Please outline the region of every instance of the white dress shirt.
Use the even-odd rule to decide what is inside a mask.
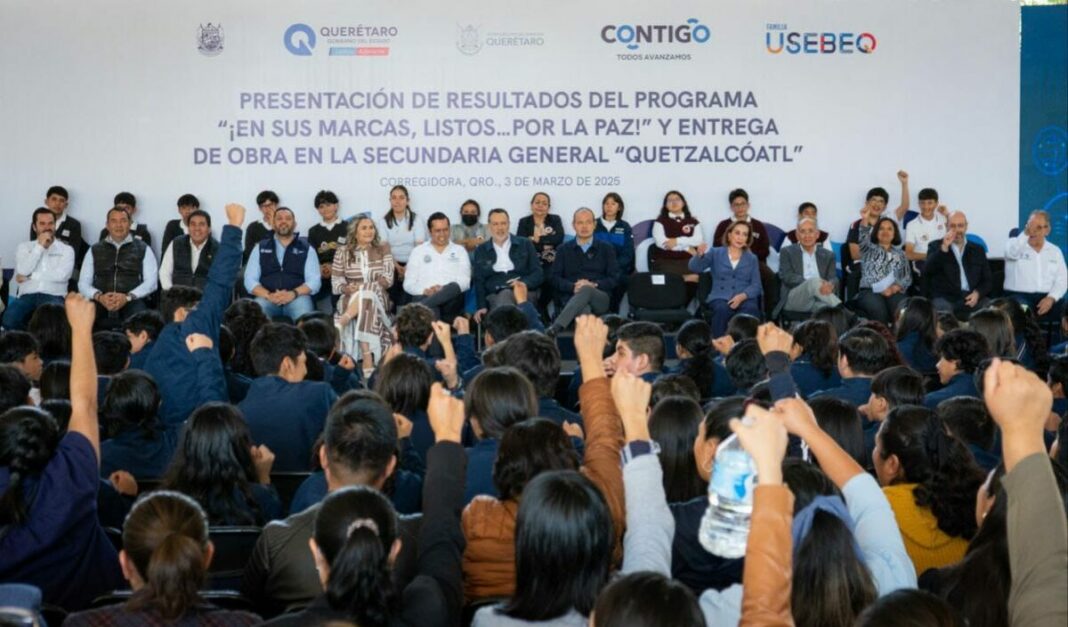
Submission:
[[[142,266],[142,283],[137,286],[130,292],[134,298],[144,298],[156,290],[158,285],[158,274],[155,256],[150,246],[146,246]],[[79,292],[88,299],[93,299],[101,290],[93,286],[93,281],[95,272],[93,255],[91,249],[85,256],[78,283]],[[118,248],[123,244],[132,241],[134,237],[131,232],[122,242],[115,243],[109,235],[101,242]]]
[[[164,253],[159,270],[159,283],[162,290],[169,290],[173,285],[173,279],[174,261],[173,256],[174,240]],[[209,242],[210,236],[199,246],[195,245],[190,237],[188,241],[191,249],[191,272],[195,273],[198,267],[200,257],[205,245]]]
[[[1029,245],[1027,233],[1023,232],[1016,237],[1009,239],[1005,249],[1005,289],[1023,293],[1043,293],[1056,300],[1062,298],[1068,288],[1068,271],[1062,251],[1048,241],[1044,241],[1040,251],[1036,251]]]
[[[75,260],[75,253],[72,247],[56,238],[47,249],[40,245],[36,239],[20,243],[17,248],[15,273],[29,278],[20,284],[13,278],[12,285],[17,287],[17,296],[40,293],[63,297],[67,292],[68,282],[73,272]]]
[[[471,271],[470,259],[464,247],[450,241],[440,253],[431,242],[426,242],[414,248],[410,255],[404,278],[404,290],[411,295],[422,295],[425,290],[435,285],[444,286],[450,283],[456,283],[461,291],[465,291],[470,287]]]
[[[510,257],[511,236],[505,238],[504,245],[499,245],[493,239],[493,245],[496,256],[496,260],[492,267],[494,272],[507,273],[514,270],[515,266]]]

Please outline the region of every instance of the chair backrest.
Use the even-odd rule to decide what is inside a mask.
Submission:
[[[262,530],[258,527],[248,526],[219,526],[209,528],[209,535],[215,550],[209,573],[212,589],[235,589],[239,587],[245,566],[251,555]]]
[[[275,488],[279,495],[283,507],[283,511],[288,512],[294,496],[300,485],[313,473],[307,472],[275,472],[271,474],[271,483]]]
[[[642,272],[632,275],[629,281],[627,296],[631,308],[648,309],[677,309],[687,307],[688,299],[685,282],[680,275],[670,274],[656,274],[648,272]]]
[[[910,222],[920,215],[917,211],[908,210],[905,214],[903,221],[902,219],[901,229],[903,232]]]
[[[652,228],[655,221],[653,220],[644,220],[632,225],[632,235],[636,248],[639,243],[652,237]]]
[[[989,249],[987,244],[984,239],[980,236],[976,234],[970,232],[966,234],[967,240],[977,244],[983,248],[984,252],[989,253]]]
[[[154,478],[138,478],[137,481],[139,494],[143,494],[145,493],[159,490],[162,482],[162,478],[156,477]]]
[[[1017,237],[1021,231],[1022,230],[1018,227],[1013,227],[1009,232],[1009,237],[1012,238]]]
[[[769,246],[776,251],[780,250],[786,236],[786,232],[778,226],[768,222],[764,222],[765,229],[768,235],[769,241]]]
[[[651,237],[646,239],[636,246],[635,267],[636,272],[649,272],[649,254],[650,248],[656,243]]]

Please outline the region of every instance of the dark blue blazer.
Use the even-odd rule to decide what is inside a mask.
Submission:
[[[614,247],[610,244],[593,238],[587,251],[583,252],[576,239],[566,242],[557,248],[552,267],[552,282],[558,302],[563,303],[570,299],[574,292],[574,284],[582,278],[596,283],[599,290],[611,293],[619,281],[620,269],[616,259]]]
[[[390,497],[396,511],[401,514],[415,514],[421,511],[422,476],[403,470],[397,470],[387,483],[384,490]],[[294,495],[291,503],[289,513],[296,514],[322,501],[328,493],[328,488],[324,471],[316,471],[301,483]],[[390,482],[392,482],[392,494],[389,494]]]
[[[159,414],[164,423],[171,424],[184,422],[195,408],[208,400],[226,402],[229,398],[218,352],[220,328],[224,309],[229,305],[235,277],[241,262],[241,229],[226,224],[223,229],[222,237],[217,255],[212,263],[200,302],[181,323],[168,322],[156,339],[156,344],[145,364],[145,369],[156,381],[161,399]],[[213,340],[213,349],[190,354],[185,343],[185,337],[193,333],[205,334]],[[197,361],[199,353],[207,353],[220,363],[218,380],[201,378],[213,371]],[[200,394],[190,394],[197,389]]]
[[[699,273],[708,271],[712,274],[713,284],[707,300],[711,302],[715,300],[729,300],[737,294],[744,292],[751,301],[762,295],[762,287],[759,270],[759,261],[751,251],[744,251],[736,267],[732,268],[727,247],[715,247],[708,250],[704,255],[692,257],[689,262],[689,268],[692,272]]]
[[[697,595],[708,589],[722,590],[736,583],[741,583],[744,558],[724,559],[708,552],[699,542],[698,533],[702,519],[709,504],[707,496],[700,496],[689,501],[668,504],[675,521],[675,531],[672,547],[672,577],[684,583]]]
[[[155,341],[148,341],[139,352],[130,355],[130,362],[128,368],[131,369],[144,370],[147,360],[155,346]]]
[[[465,506],[473,500],[477,495],[486,495],[498,497],[498,492],[493,480],[493,466],[496,459],[500,441],[494,438],[487,438],[477,442],[474,446],[467,449],[467,464],[464,502]]]
[[[951,378],[943,388],[927,394],[924,401],[925,406],[932,409],[936,408],[939,402],[951,398],[958,396],[962,396],[980,398],[979,394],[974,382],[974,375],[970,373],[959,373]]]
[[[824,371],[814,366],[808,358],[802,355],[790,365],[790,373],[801,396],[806,399],[821,391],[841,387],[842,380],[836,368],[832,368],[830,375],[826,375]]]
[[[533,291],[542,285],[544,274],[540,259],[532,242],[526,238],[510,235],[509,257],[514,266],[514,270],[508,273],[496,272],[493,267],[497,260],[497,255],[492,238],[475,247],[472,266],[472,283],[476,293],[477,307],[482,308],[487,307],[487,296],[505,289],[511,289],[507,282],[512,279],[519,279]]]
[[[921,373],[927,374],[937,372],[936,366],[938,359],[924,343],[918,332],[913,331],[908,333],[904,337],[897,341],[899,351],[909,366]]]
[[[635,271],[635,249],[631,225],[623,220],[617,220],[610,232],[599,217],[596,223],[594,235],[596,239],[607,242],[613,246],[616,253],[616,257],[622,276],[628,276]]]
[[[153,479],[162,477],[172,458],[177,447],[179,431],[179,425],[172,425],[158,430],[154,438],[144,438],[140,429],[127,430],[101,442],[101,476],[105,478],[117,470],[125,470],[138,479]]]
[[[871,392],[871,383],[872,379],[867,377],[854,377],[850,378],[843,378],[839,387],[827,389],[817,392],[810,397],[815,398],[823,396],[828,396],[844,400],[858,407],[865,404],[869,401]]]
[[[327,383],[307,381],[291,383],[277,376],[270,375],[254,379],[244,400],[238,405],[247,423],[254,443],[267,445],[277,456],[272,470],[283,472],[308,471],[314,445],[323,428],[326,416],[337,396]]]

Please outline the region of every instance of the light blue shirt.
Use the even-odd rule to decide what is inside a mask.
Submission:
[[[142,283],[131,290],[133,297],[138,299],[146,297],[157,289],[158,283],[158,275],[155,256],[150,246],[146,246],[142,264]],[[91,251],[85,255],[82,268],[79,275],[78,288],[80,293],[87,298],[91,299],[102,291],[93,286],[94,270],[94,261]],[[118,248],[122,245],[133,240],[132,232],[122,242],[116,243],[108,236],[101,242]]]
[[[803,266],[803,276],[805,280],[820,276],[816,256],[816,250],[818,249],[818,245],[814,247],[812,253],[805,251],[804,247],[799,245],[801,251]]]
[[[967,279],[962,260],[964,249],[967,243],[966,240],[964,246],[959,246],[955,243],[951,244],[951,249],[958,263],[960,271],[960,278],[961,288],[963,292],[970,292],[971,289]]]
[[[584,253],[588,253],[589,250],[592,245],[594,238],[591,236],[584,244],[576,238],[575,242]]]
[[[318,258],[313,249],[309,245],[309,252],[306,256],[304,271],[304,284],[309,288],[312,295],[318,293],[321,287],[321,278]],[[260,244],[257,244],[249,258],[245,269],[244,280],[245,289],[251,294],[255,287],[260,285],[261,270],[260,263]],[[275,254],[280,266],[282,265],[287,247],[283,246],[276,236]],[[293,241],[297,239],[298,235]]]

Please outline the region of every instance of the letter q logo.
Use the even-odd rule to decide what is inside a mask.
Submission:
[[[316,44],[316,36],[314,30],[308,25],[301,23],[296,23],[287,28],[284,35],[284,44],[286,48],[291,54],[299,56],[312,56],[312,50]]]

